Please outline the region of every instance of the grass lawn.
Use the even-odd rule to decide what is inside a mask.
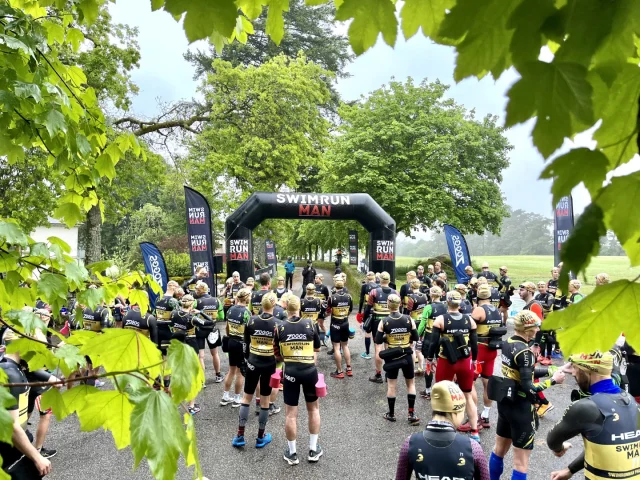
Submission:
[[[509,268],[508,273],[514,284],[526,281],[532,281],[536,283],[541,280],[548,280],[550,276],[550,271],[553,266],[553,256],[489,256],[485,257],[477,256],[472,258],[474,264],[479,266],[485,261],[489,263],[490,270],[498,274],[499,267],[505,265]],[[590,293],[595,286],[595,276],[599,273],[608,273],[612,281],[625,278],[633,279],[640,275],[640,267],[630,268],[628,257],[622,256],[610,257],[600,256],[593,259],[586,272],[586,278],[578,277],[583,283],[582,291],[586,294]],[[410,257],[397,257],[397,265],[413,265],[419,259]]]

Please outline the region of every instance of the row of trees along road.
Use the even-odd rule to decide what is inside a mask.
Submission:
[[[25,337],[11,344],[34,368],[60,368],[66,376],[83,364],[87,354],[117,382],[118,390],[99,392],[80,385],[61,393],[53,388],[44,399],[59,419],[76,412],[84,429],[107,428],[120,449],[130,444],[137,464],[145,455],[155,478],[173,478],[180,455],[199,472],[194,424],[174,407],[197,395],[203,377],[191,349],[175,342],[169,354],[173,397],[151,389],[150,382],[164,367],[154,346],[134,332],[113,330],[102,335],[74,334],[64,347],[49,349],[29,338],[39,321],[21,308],[41,297],[58,311],[70,291],[91,307],[120,293],[146,309],[145,285],[158,289],[148,276],[123,270],[118,278],[105,278],[106,257],[117,257],[124,268],[136,262],[132,247],[143,233],[178,249],[185,243],[181,184],[188,183],[207,195],[218,215],[216,232],[225,216],[254,189],[316,191],[367,191],[393,215],[401,232],[455,223],[466,233],[499,232],[504,209],[498,188],[510,148],[495,116],[478,119],[445,95],[446,86],[437,81],[396,81],[347,106],[337,96],[334,78],[344,76],[353,52],[360,56],[381,38],[393,47],[399,31],[408,39],[419,32],[457,52],[454,80],[490,74],[497,78],[510,67],[522,77],[509,90],[504,125],[509,126],[534,118],[533,142],[545,159],[551,158],[567,138],[594,127],[594,148],[575,148],[550,160],[541,177],[552,179],[553,202],[583,182],[593,197],[561,253],[566,268],[560,282],[566,284],[568,271],[581,273],[600,249],[599,239],[610,230],[616,235],[633,265],[640,264],[640,219],[633,210],[640,195],[640,173],[618,176],[604,184],[608,174],[638,153],[638,127],[640,6],[636,0],[609,2],[503,0],[407,0],[397,7],[393,0],[286,0],[217,0],[215,6],[198,0],[171,1],[153,0],[151,7],[182,21],[189,42],[207,38],[216,49],[189,54],[200,68],[202,101],[185,101],[163,106],[157,118],[140,118],[129,110],[136,88],[129,75],[140,61],[135,29],[112,23],[103,0],[0,0],[0,186],[4,187],[0,211],[0,293],[1,321]],[[608,349],[622,329],[631,343],[640,341],[637,281],[623,280],[601,288],[575,307],[549,317],[549,328],[558,328],[565,351]],[[281,249],[331,249],[347,235],[319,236],[330,227],[309,227],[310,223],[269,221],[260,226],[255,236],[281,239]],[[83,222],[88,266],[80,266],[68,256],[68,245],[56,238],[37,244],[25,234],[50,215],[72,225]],[[11,419],[6,410],[0,408],[0,440],[10,441]],[[335,32],[335,21],[349,21],[347,38]],[[0,396],[4,406],[12,400],[1,377]],[[538,60],[543,47],[554,54],[550,61]],[[447,175],[455,165],[465,182]],[[597,305],[609,305],[606,323]],[[427,177],[424,158],[436,166]],[[177,145],[185,146],[186,155],[175,155]],[[100,289],[87,289],[88,282],[98,282]],[[594,335],[580,335],[587,326]]]

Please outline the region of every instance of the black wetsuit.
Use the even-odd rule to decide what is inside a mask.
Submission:
[[[138,307],[129,310],[123,319],[123,329],[132,329],[144,335],[151,340],[154,344],[158,345],[158,331],[156,318],[152,315],[148,313],[142,314]]]

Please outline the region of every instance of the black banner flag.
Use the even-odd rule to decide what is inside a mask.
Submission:
[[[554,218],[554,266],[557,266],[560,262],[560,252],[563,244],[568,238],[574,226],[574,218],[572,196],[565,196],[567,197],[562,197],[556,206]]]
[[[358,232],[355,230],[349,230],[349,265],[358,265]]]
[[[217,292],[213,283],[213,275],[214,269],[213,254],[214,246],[212,240],[212,232],[211,213],[209,205],[204,196],[189,187],[185,186],[186,211],[187,219],[187,230],[189,241],[190,256],[193,275],[200,268],[205,268],[208,273],[207,277],[203,279],[208,285],[213,295]]]
[[[267,265],[276,265],[277,261],[276,260],[276,248],[275,243],[271,240],[267,239],[265,242],[266,259]]]

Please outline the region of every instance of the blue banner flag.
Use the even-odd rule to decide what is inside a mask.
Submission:
[[[166,291],[168,280],[168,276],[164,259],[157,246],[149,242],[142,242],[139,244],[141,249],[146,273],[151,275],[161,288],[163,293]],[[150,303],[151,309],[155,308],[155,305],[160,295],[155,293],[150,289],[148,289]]]
[[[465,238],[460,232],[460,231],[451,225],[445,224],[444,227],[444,231],[453,267],[458,283],[467,283],[470,279],[465,270],[466,267],[471,265],[471,259]]]

